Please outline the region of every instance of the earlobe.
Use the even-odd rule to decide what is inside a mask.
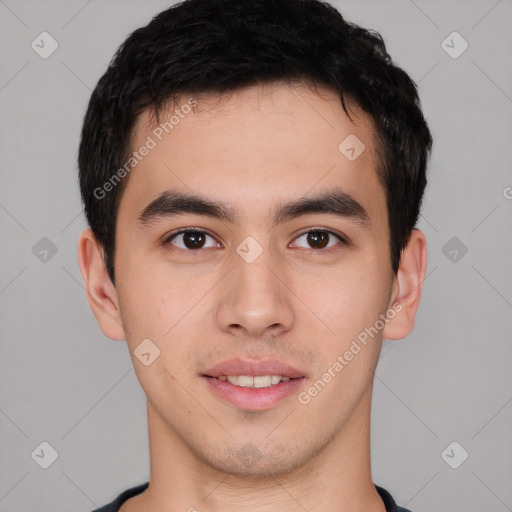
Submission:
[[[104,263],[103,255],[103,251],[100,245],[97,241],[91,229],[86,229],[81,234],[78,241],[77,253],[79,265],[85,288],[88,301],[103,333],[108,337],[115,340],[125,340],[125,334],[120,315],[117,292],[110,279]]]
[[[420,302],[423,283],[425,277],[427,261],[426,238],[423,232],[413,228],[407,245],[402,253],[399,268],[394,278],[393,291],[389,307],[394,310],[395,314],[386,325],[383,332],[383,338],[391,340],[401,339],[407,336],[413,329],[416,315]]]

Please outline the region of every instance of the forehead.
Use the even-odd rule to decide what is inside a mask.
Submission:
[[[158,121],[146,110],[139,116],[132,132],[131,150],[140,153],[142,148],[150,147],[132,168],[124,195],[130,197],[130,205],[141,207],[167,189],[199,194],[230,204],[243,217],[256,212],[265,217],[271,203],[339,187],[359,200],[371,215],[378,215],[385,206],[385,195],[376,172],[377,158],[375,151],[376,136],[372,119],[351,103],[347,103],[353,121],[345,114],[338,94],[319,85],[316,91],[305,85],[291,85],[278,83],[250,87],[225,94],[181,95],[177,102],[160,114]]]

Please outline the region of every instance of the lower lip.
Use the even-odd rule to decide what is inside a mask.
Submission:
[[[211,377],[204,376],[201,378],[205,379],[210,387],[217,396],[241,409],[255,411],[260,411],[272,408],[285,398],[298,390],[304,381],[304,377],[280,382],[279,384],[270,386],[265,388],[252,388],[236,386],[227,381],[224,381]]]

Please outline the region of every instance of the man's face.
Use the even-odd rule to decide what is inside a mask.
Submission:
[[[321,452],[356,417],[367,413],[373,373],[378,359],[382,332],[359,343],[360,350],[340,368],[336,365],[361,333],[372,326],[389,309],[394,281],[390,263],[388,220],[385,193],[377,177],[373,129],[368,117],[360,113],[353,124],[345,114],[337,94],[322,88],[322,97],[305,87],[292,88],[283,84],[249,88],[221,98],[211,95],[196,96],[198,107],[184,116],[159,142],[147,112],[140,115],[133,134],[132,149],[137,150],[152,138],[156,145],[131,172],[121,200],[116,229],[116,283],[121,316],[136,374],[147,396],[149,410],[167,430],[168,438],[182,443],[191,454],[212,467],[239,474],[276,474],[297,468]],[[170,214],[170,205],[146,207],[165,192],[178,192],[223,204],[235,217],[231,220],[191,212]],[[330,211],[280,217],[274,226],[275,215],[284,204],[342,191],[360,205],[337,203],[342,215]],[[293,366],[296,378],[268,387],[268,379],[256,379],[257,389],[235,386],[221,375],[291,374],[268,361]],[[148,339],[161,351],[148,367],[133,354],[142,341]],[[354,160],[349,147],[339,146],[350,134],[365,143],[365,150]],[[213,368],[221,363],[234,360],[230,368]],[[320,379],[316,394],[307,392]],[[249,464],[246,454],[259,460]],[[331,378],[321,377],[330,369]]]

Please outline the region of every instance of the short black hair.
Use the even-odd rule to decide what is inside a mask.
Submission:
[[[330,88],[338,94],[344,109],[351,120],[344,101],[349,99],[371,116],[377,131],[378,175],[386,193],[390,236],[391,267],[394,274],[398,271],[401,255],[417,222],[426,185],[426,167],[432,144],[432,137],[421,109],[416,85],[407,73],[393,63],[380,34],[349,22],[329,3],[318,0],[185,0],[172,6],[155,16],[147,25],[132,32],[118,49],[92,93],[84,119],[78,156],[79,180],[86,218],[104,253],[104,261],[110,278],[114,284],[115,227],[120,200],[127,176],[107,189],[103,187],[130,158],[130,137],[139,114],[147,108],[157,115],[182,93],[194,94],[213,92],[222,94],[263,83],[301,81]]]

